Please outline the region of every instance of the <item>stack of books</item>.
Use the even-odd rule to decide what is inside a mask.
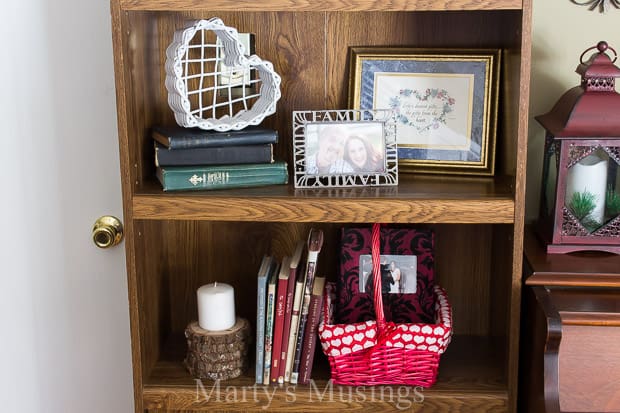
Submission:
[[[316,275],[317,258],[323,243],[323,231],[315,229],[311,229],[307,243],[299,241],[291,256],[285,257],[280,261],[271,256],[264,256],[258,272],[256,346],[256,384],[308,384],[310,380],[315,351],[318,339],[317,332],[321,314],[325,284],[325,277]]]
[[[182,190],[203,190],[283,184],[289,182],[286,162],[274,161],[273,148],[278,139],[277,131],[265,128],[251,127],[236,131],[224,132],[208,131],[195,128],[169,127],[153,127],[152,136],[154,141],[156,174],[165,191]]]

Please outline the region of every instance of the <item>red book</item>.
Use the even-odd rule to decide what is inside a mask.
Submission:
[[[307,323],[306,329],[304,335],[298,382],[298,384],[308,384],[310,381],[312,368],[317,340],[317,331],[321,313],[323,300],[323,294],[325,283],[325,277],[316,276],[314,282],[313,289],[309,307]]]
[[[292,315],[295,287],[298,276],[299,265],[305,248],[305,242],[301,239],[297,245],[295,250],[291,258],[289,268],[289,275],[285,309],[284,320],[284,325],[282,337],[282,342],[281,355],[278,378],[278,383],[283,385],[286,367],[286,361],[289,349],[288,349]]]
[[[284,257],[278,277],[276,297],[275,317],[274,328],[272,357],[270,379],[271,384],[277,383],[280,369],[281,351],[282,347],[284,324],[284,317],[286,306],[286,299],[288,291],[288,285],[291,257]]]

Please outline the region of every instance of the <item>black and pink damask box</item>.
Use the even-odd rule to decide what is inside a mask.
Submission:
[[[398,323],[428,323],[433,321],[435,312],[434,235],[433,230],[398,226],[381,226],[380,245],[382,291],[386,321]],[[340,266],[336,289],[336,320],[340,323],[352,323],[375,319],[372,290],[371,225],[356,227],[346,227],[341,230]]]

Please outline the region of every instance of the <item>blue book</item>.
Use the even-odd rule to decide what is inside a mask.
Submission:
[[[267,288],[265,327],[264,354],[263,384],[267,384],[270,382],[271,362],[272,361],[274,321],[276,300],[276,289],[280,264],[276,262],[271,271],[268,277]]]
[[[275,262],[272,256],[265,255],[260,265],[257,277],[257,312],[256,335],[256,384],[263,384],[264,364],[264,351],[265,329],[266,303],[268,278],[271,272],[271,268]]]
[[[173,166],[206,165],[222,165],[239,164],[262,163],[271,163],[274,161],[273,156],[273,144],[245,145],[183,149],[169,149],[155,141],[155,163],[156,167]]]

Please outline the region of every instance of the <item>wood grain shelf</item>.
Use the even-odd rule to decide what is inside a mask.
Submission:
[[[330,0],[280,0],[265,2],[259,2],[251,0],[238,0],[234,2],[223,0],[218,0],[206,2],[202,0],[120,0],[122,10],[163,11],[180,11],[208,9],[218,11],[234,11],[238,10],[255,11],[381,11],[386,9],[385,2],[374,0],[350,0],[346,1]],[[522,0],[486,0],[482,1],[462,0],[397,0],[389,3],[390,10],[397,11],[434,11],[467,10],[509,10],[522,8]]]
[[[189,374],[181,362],[184,355],[178,339],[174,340],[174,351],[165,355],[157,362],[144,386],[143,400],[145,409],[159,409],[182,410],[188,409],[238,411],[259,410],[268,405],[267,411],[293,411],[322,412],[345,408],[349,411],[402,411],[402,407],[410,406],[416,411],[422,407],[425,412],[446,411],[496,412],[506,410],[508,393],[503,366],[504,355],[501,347],[491,339],[484,337],[456,336],[441,360],[437,384],[428,389],[399,386],[355,387],[334,385],[329,389],[329,369],[326,359],[315,362],[314,385],[255,386],[252,368],[245,376],[219,383],[219,395],[214,381],[204,380],[201,388]],[[265,390],[273,397],[270,403]]]
[[[231,190],[163,193],[158,183],[151,182],[133,198],[133,211],[135,219],[182,219],[232,221],[301,222],[329,222],[440,223],[514,223],[514,200],[508,178],[441,178],[426,176],[404,176],[397,187],[318,189],[294,189],[292,185],[285,185]]]

